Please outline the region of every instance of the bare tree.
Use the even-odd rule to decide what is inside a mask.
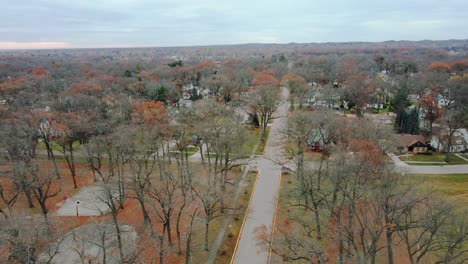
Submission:
[[[8,257],[8,261],[23,263],[50,263],[57,253],[57,249],[62,240],[60,238],[57,242],[54,237],[50,232],[49,225],[51,223],[46,223],[44,219],[27,216],[23,214],[16,214],[11,216],[7,219],[3,220],[0,226],[0,239],[5,242],[3,245],[9,254]],[[44,260],[39,260],[39,253],[45,252]],[[49,243],[51,244],[49,248]]]
[[[34,207],[31,190],[31,177],[25,172],[25,168],[31,167],[36,157],[36,149],[37,143],[35,131],[22,119],[17,120],[11,119],[13,120],[6,120],[2,125],[0,141],[1,145],[7,152],[12,172],[11,177],[16,189],[16,191],[24,193],[27,199],[30,208]]]
[[[207,252],[209,249],[209,243],[208,239],[209,235],[210,225],[213,220],[219,217],[223,216],[221,202],[223,198],[221,194],[217,191],[209,186],[202,186],[206,190],[197,191],[195,188],[194,190],[201,203],[201,209],[202,207],[205,228],[204,237],[204,248]]]
[[[98,195],[98,199],[106,205],[110,212],[117,237],[117,240],[119,252],[119,260],[124,263],[125,256],[122,239],[122,233],[121,226],[118,220],[118,215],[120,211],[123,207],[121,204],[122,201],[118,198],[118,190],[116,190],[116,183],[111,181],[105,182],[101,185],[101,190]]]
[[[60,187],[52,187],[53,179],[51,174],[44,175],[38,170],[33,168],[30,172],[32,176],[32,180],[31,187],[33,194],[40,206],[43,214],[46,220],[48,215],[47,200],[53,197],[57,196],[60,191]]]
[[[437,251],[444,248],[438,239],[439,235],[453,216],[452,212],[454,208],[453,206],[442,200],[432,198],[424,201],[422,208],[409,207],[404,210],[400,225],[404,227],[398,230],[398,234],[402,239],[405,246],[410,263],[419,263],[428,253]]]
[[[191,263],[192,251],[192,237],[193,227],[194,221],[198,215],[198,207],[197,209],[196,207],[191,216],[190,221],[189,227],[186,236],[186,255],[185,262],[186,264],[190,264]]]
[[[32,113],[32,119],[36,126],[40,137],[41,137],[42,141],[46,147],[48,159],[52,160],[52,161],[57,179],[61,179],[56,160],[52,145],[52,140],[55,136],[54,134],[58,132],[53,128],[61,125],[54,119],[54,115],[58,115],[58,113],[40,111],[36,111]]]
[[[5,190],[4,186],[0,183],[0,199],[5,207],[7,208],[7,211],[3,210],[5,209],[0,208],[0,213],[4,215],[5,218],[7,218],[12,214],[13,210],[13,206],[17,200],[19,194],[19,190],[17,189],[9,190]]]
[[[294,109],[294,104],[296,100],[299,102],[299,109],[301,109],[304,102],[307,97],[309,91],[309,87],[306,82],[305,79],[300,76],[293,73],[289,73],[285,75],[284,75],[282,80],[287,88],[289,89],[290,93],[290,97],[289,97],[291,105],[291,108]]]
[[[172,237],[172,217],[176,208],[176,197],[178,194],[178,184],[177,180],[171,172],[165,171],[164,170],[164,174],[161,179],[152,183],[147,193],[151,199],[150,203],[154,208],[155,213],[158,217],[158,221],[162,224],[163,230],[163,238],[167,232],[167,238],[170,246],[174,245],[173,244]]]

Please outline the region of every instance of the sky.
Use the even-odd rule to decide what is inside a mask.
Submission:
[[[0,0],[0,49],[126,47],[188,46],[251,43],[291,43],[362,41],[468,39],[468,0],[280,0],[148,0]]]

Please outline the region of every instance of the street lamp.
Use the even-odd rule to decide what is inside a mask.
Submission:
[[[79,207],[80,202],[78,199],[76,202],[76,215],[79,216],[78,205]]]

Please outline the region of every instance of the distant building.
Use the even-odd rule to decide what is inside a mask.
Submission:
[[[312,134],[308,140],[307,144],[310,151],[319,152],[323,150],[324,144],[325,144],[324,139],[328,137],[328,132],[325,130],[318,129],[314,129],[312,133]]]
[[[440,94],[437,98],[438,105],[441,107],[445,107],[449,105],[451,103],[453,103],[453,101],[448,100],[448,99],[441,95]]]

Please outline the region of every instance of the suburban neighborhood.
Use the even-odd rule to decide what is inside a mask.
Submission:
[[[459,1],[412,3],[401,1],[265,1],[154,1],[138,0],[100,1],[24,0],[5,4],[0,17],[0,211],[0,263],[20,264],[180,264],[256,264],[297,263],[332,264],[467,263],[468,257],[468,43],[466,31],[468,5]]]

